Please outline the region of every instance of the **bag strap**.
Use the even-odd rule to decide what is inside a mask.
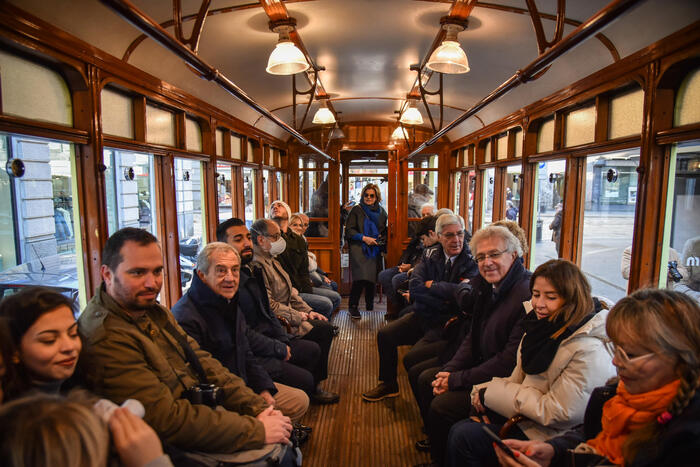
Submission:
[[[179,333],[175,328],[170,321],[166,321],[164,328],[179,344],[184,352],[187,360],[192,366],[198,375],[202,383],[209,384],[208,379],[200,362],[197,356],[187,341],[186,337]]]

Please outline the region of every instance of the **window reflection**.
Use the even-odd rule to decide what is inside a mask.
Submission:
[[[566,160],[554,160],[538,163],[533,211],[535,231],[531,244],[531,256],[530,267],[533,271],[537,266],[549,260],[560,257],[560,235],[563,211],[562,210],[564,199]]]
[[[243,175],[245,207],[245,221],[248,228],[250,228],[256,219],[256,197],[255,174],[256,170],[249,167],[243,167]]]
[[[305,234],[306,237],[328,237],[329,233],[328,228],[328,172],[324,171],[299,171],[300,195],[299,212],[303,212],[311,219],[307,230]],[[317,221],[312,219],[317,217]]]
[[[506,219],[518,222],[520,217],[520,209],[521,179],[521,165],[512,165],[507,167],[507,170],[505,182],[505,191],[504,195],[505,203],[505,217]]]
[[[482,223],[481,221],[482,227],[490,224],[493,220],[493,206],[495,174],[495,168],[489,168],[484,171],[483,188],[482,195],[483,193],[483,205],[482,203],[483,210]]]
[[[204,215],[205,211],[202,177],[202,162],[194,160],[175,158],[175,179],[179,244],[180,255],[179,259],[180,267],[181,284],[183,293],[187,290],[191,282],[197,254],[206,241],[204,236],[206,231]]]
[[[232,166],[225,164],[217,164],[217,170],[218,177],[216,178],[218,213],[218,222],[220,223],[233,217],[232,204],[232,187],[233,173]]]

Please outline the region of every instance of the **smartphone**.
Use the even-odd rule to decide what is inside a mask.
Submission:
[[[512,450],[503,442],[499,436],[498,436],[491,430],[485,425],[482,425],[482,428],[506,454],[515,459],[515,456]]]

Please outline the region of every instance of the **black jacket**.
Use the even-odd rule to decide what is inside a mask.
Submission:
[[[420,260],[424,250],[422,244],[422,239],[418,236],[413,237],[400,257],[399,264],[409,264],[415,266],[419,260]]]
[[[194,273],[191,286],[187,292],[172,308],[172,312],[181,327],[198,342],[201,348],[211,353],[224,367],[244,380],[246,384],[257,393],[267,390],[274,395],[276,390],[272,380],[266,371],[255,359],[246,336],[247,323],[239,309],[236,297],[230,301],[217,294]]]
[[[516,259],[500,285],[498,291],[494,292],[494,287],[479,275],[470,282],[472,299],[464,300],[471,305],[472,321],[470,331],[451,360],[442,369],[451,373],[448,382],[449,390],[463,390],[496,377],[509,376],[516,364],[516,352],[524,332],[522,321],[525,316],[523,302],[530,299],[529,281],[531,273],[524,268],[521,262]],[[468,290],[467,285],[461,285],[462,289]]]
[[[457,304],[455,300],[455,292],[462,280],[475,277],[478,273],[478,268],[466,243],[462,251],[453,262],[449,277],[445,277],[445,267],[446,259],[441,243],[426,250],[425,254],[412,273],[409,283],[410,296],[413,303],[414,311],[420,316],[427,327],[435,327],[441,325],[457,312]],[[430,288],[426,287],[424,282],[433,281]]]
[[[659,435],[638,452],[636,458],[630,463],[625,462],[626,466],[635,467],[668,466],[696,466],[700,457],[700,392],[696,392],[683,412],[678,416],[671,419],[663,429]],[[584,418],[584,424],[574,430],[546,441],[554,447],[555,455],[550,465],[555,466],[571,465],[572,454],[568,450],[573,449],[579,444],[596,437],[602,429],[601,419],[604,403],[616,394],[617,384],[596,388],[592,394],[587,407]],[[574,456],[575,465],[583,464],[578,457]]]
[[[312,293],[312,284],[309,273],[308,252],[308,247],[304,238],[298,235],[288,228],[286,233],[282,233],[282,238],[285,238],[286,246],[284,252],[276,257],[277,260],[290,277],[293,286],[297,289],[299,293]]]

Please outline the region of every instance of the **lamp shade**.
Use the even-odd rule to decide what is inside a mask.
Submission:
[[[324,125],[329,124],[334,124],[336,121],[335,117],[331,111],[323,104],[317,111],[311,123]]]
[[[395,140],[399,140],[408,139],[408,134],[405,128],[399,125],[396,128],[393,132],[391,136],[391,139]]]
[[[310,67],[303,53],[296,46],[292,41],[279,41],[270,55],[266,69],[267,73],[278,75],[292,75],[306,70]]]
[[[400,118],[400,122],[406,125],[419,125],[423,124],[423,119],[421,114],[419,110],[414,106],[410,104],[403,113]]]
[[[449,40],[444,40],[440,46],[433,51],[426,65],[430,69],[437,72],[449,74],[460,74],[470,71],[467,56],[457,41]]]

